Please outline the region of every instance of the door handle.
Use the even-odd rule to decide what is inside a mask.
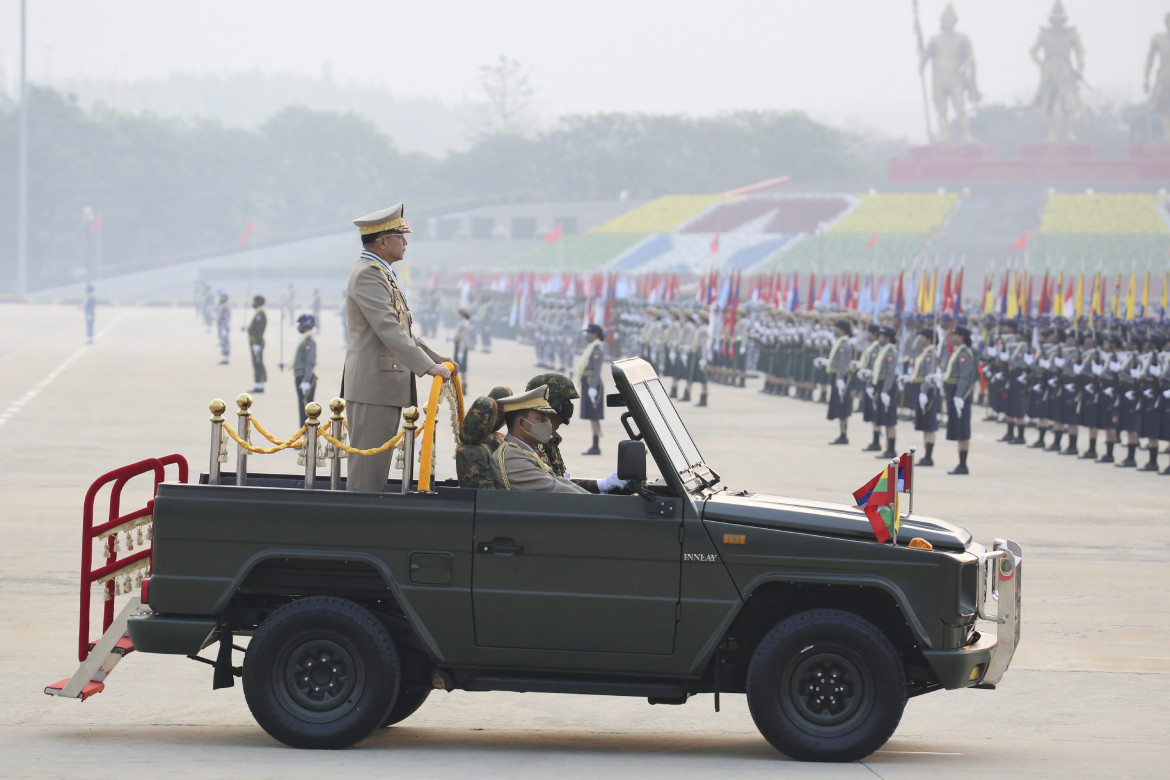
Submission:
[[[489,542],[479,542],[477,546],[480,552],[508,556],[522,553],[524,549],[521,545],[517,545],[512,538],[499,538],[499,537]]]

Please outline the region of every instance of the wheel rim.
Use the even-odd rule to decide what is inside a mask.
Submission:
[[[781,703],[786,714],[804,730],[816,736],[829,737],[851,732],[872,710],[873,681],[866,665],[855,652],[842,648],[814,648],[787,666],[780,685]]]
[[[365,683],[365,670],[358,651],[347,639],[339,635],[316,635],[297,637],[287,644],[274,668],[273,684],[281,704],[299,719],[318,723],[332,721],[344,716],[355,707]]]

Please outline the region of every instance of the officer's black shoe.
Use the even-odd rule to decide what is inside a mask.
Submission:
[[[887,449],[883,452],[874,458],[881,459],[890,459],[897,458],[898,454],[896,451]]]
[[[1091,448],[1079,457],[1082,459],[1089,459],[1096,460],[1097,456],[1097,452]]]
[[[1095,462],[1104,464],[1113,463],[1114,459],[1112,455],[1107,454],[1095,460],[1097,461]]]
[[[1057,452],[1057,453],[1061,452],[1061,448],[1059,444],[1054,442],[1044,449],[1048,452]]]
[[[1138,468],[1139,471],[1148,472],[1158,472],[1158,466],[1154,463],[1148,463]]]
[[[966,465],[958,465],[952,470],[948,472],[948,474],[957,475],[966,475],[970,473]]]
[[[249,392],[254,394],[257,393],[263,393],[265,388],[261,387],[253,387]]]
[[[1168,467],[1162,471],[1160,475],[1170,476],[1170,466],[1166,466]]]
[[[1006,434],[998,439],[996,441],[1001,442],[1012,443],[1016,437],[1013,434]]]
[[[1029,446],[1029,448],[1040,449],[1045,449],[1046,447],[1045,443],[1041,440],[1038,440]]]
[[[837,438],[829,443],[831,445],[847,445],[849,442],[845,435],[839,435]]]
[[[696,405],[696,407],[708,407],[707,398],[708,397],[706,393],[701,393],[699,402]]]
[[[881,446],[878,444],[874,444],[872,443],[861,450],[864,452],[876,452],[881,451]]]
[[[228,365],[229,363],[228,359],[224,359],[218,362],[219,365]]]
[[[590,449],[582,453],[582,455],[599,455],[602,453],[598,447],[591,447]]]
[[[1136,461],[1131,458],[1127,458],[1121,462],[1116,464],[1115,467],[1120,468],[1133,468],[1137,466]]]
[[[669,397],[672,399],[678,399],[678,391],[677,386],[671,388]]]
[[[1018,435],[1009,441],[1008,443],[1014,445],[1026,445],[1026,440],[1023,435]]]
[[[679,398],[680,402],[687,402],[691,401],[691,396],[689,390],[685,391],[680,399]]]
[[[1078,449],[1070,447],[1059,453],[1066,456],[1078,456]]]
[[[933,459],[928,457],[924,457],[913,464],[916,466],[931,467],[935,465]]]

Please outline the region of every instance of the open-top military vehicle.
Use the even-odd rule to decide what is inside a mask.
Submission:
[[[291,747],[343,748],[414,713],[434,690],[542,692],[636,696],[660,704],[680,704],[699,693],[745,694],[757,727],[773,746],[795,759],[850,762],[879,749],[895,731],[908,698],[940,689],[995,686],[1007,668],[1019,638],[1021,550],[1008,540],[983,548],[965,530],[938,520],[908,515],[894,544],[877,544],[865,513],[858,508],[728,489],[701,454],[650,365],[635,357],[614,362],[612,406],[623,407],[618,476],[632,481],[628,495],[568,495],[462,488],[455,482],[412,481],[410,466],[381,493],[346,493],[310,477],[249,474],[240,486],[231,474],[203,475],[199,485],[163,480],[164,462],[144,461],[157,486],[154,501],[128,522],[112,508],[110,522],[90,527],[93,539],[144,518],[153,522],[153,545],[141,589],[115,621],[108,601],[105,636],[92,647],[82,626],[79,673],[45,692],[83,698],[98,690],[114,662],[129,650],[192,656],[215,645],[214,686],[225,687],[242,674],[245,698],[259,725]],[[131,559],[116,556],[90,579],[112,589]],[[660,476],[646,482],[648,453]],[[244,650],[242,667],[233,666],[233,650]],[[82,581],[83,622],[89,582]]]

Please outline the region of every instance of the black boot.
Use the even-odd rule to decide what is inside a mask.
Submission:
[[[1044,449],[1045,447],[1045,438],[1048,429],[1043,427],[1039,428],[1039,438],[1029,448]]]
[[[829,443],[831,445],[846,445],[849,443],[846,435],[842,433],[834,440]]]
[[[708,406],[707,400],[708,396],[706,392],[700,394],[700,398],[696,406],[699,407],[704,407]]]
[[[1115,467],[1122,468],[1132,468],[1137,466],[1135,458],[1137,447],[1137,445],[1127,445],[1128,451],[1128,455],[1122,462],[1115,465]]]
[[[1005,435],[998,439],[999,442],[1012,442],[1015,438],[1015,427],[1014,423],[1008,423]]]
[[[600,455],[601,453],[599,446],[599,436],[593,436],[592,443],[592,447],[588,450],[581,454],[584,455]]]
[[[934,444],[929,442],[925,444],[925,453],[924,457],[914,464],[929,467],[934,465],[932,456]]]
[[[1089,442],[1089,446],[1085,453],[1081,455],[1081,459],[1096,459],[1098,455],[1096,449],[1096,438],[1090,438]]]
[[[966,451],[959,451],[959,466],[947,473],[954,475],[967,475],[969,472],[966,463],[968,452]]]
[[[1078,434],[1069,434],[1069,441],[1068,448],[1064,450],[1061,454],[1074,456],[1078,455],[1077,442]]]
[[[874,432],[871,444],[864,448],[862,451],[869,452],[877,452],[881,451],[880,442],[880,432]]]
[[[1114,442],[1106,442],[1106,454],[1096,461],[1098,463],[1113,463],[1114,461],[1113,452],[1115,444]]]
[[[691,396],[689,388],[683,391],[684,392],[679,402],[687,402],[691,401]]]
[[[1157,463],[1158,448],[1155,446],[1149,448],[1149,460],[1147,464],[1139,469],[1140,471],[1153,472],[1157,472],[1159,471]]]
[[[1052,444],[1046,448],[1046,451],[1059,453],[1061,450],[1061,440],[1065,432],[1061,431],[1055,431],[1053,435],[1054,439]]]
[[[882,453],[875,457],[879,458],[892,459],[898,457],[895,445],[895,438],[889,436],[888,440],[887,449]]]
[[[672,399],[678,399],[678,389],[677,385],[673,385],[671,389],[669,396]]]

